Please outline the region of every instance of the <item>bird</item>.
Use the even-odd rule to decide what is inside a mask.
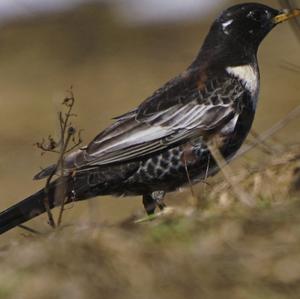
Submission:
[[[98,134],[88,145],[67,155],[63,160],[64,175],[51,182],[46,190],[42,189],[0,213],[0,230],[1,234],[45,212],[45,198],[51,210],[58,205],[57,190],[62,189],[60,196],[66,199],[66,203],[83,200],[98,196],[107,195],[121,196],[138,195],[142,196],[143,204],[147,214],[152,215],[157,208],[161,209],[165,207],[164,198],[165,194],[188,184],[202,181],[218,172],[220,167],[209,149],[209,143],[213,140],[217,140],[217,150],[228,163],[239,150],[251,128],[254,118],[259,94],[260,76],[257,55],[259,46],[268,33],[280,23],[300,15],[300,9],[278,10],[259,3],[246,3],[232,6],[222,12],[212,24],[200,50],[190,65],[180,74],[166,83],[134,109],[114,119],[111,125]],[[38,173],[33,179],[42,179],[60,170],[52,165]]]

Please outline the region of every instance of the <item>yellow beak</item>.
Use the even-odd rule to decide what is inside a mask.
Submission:
[[[280,23],[295,17],[300,16],[300,9],[295,9],[291,10],[283,10],[283,13],[282,13],[278,15],[273,18],[273,22],[276,24]]]

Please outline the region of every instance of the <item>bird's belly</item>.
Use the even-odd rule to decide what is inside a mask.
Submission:
[[[215,164],[207,148],[203,143],[189,143],[170,149],[143,162],[141,162],[140,166],[136,173],[131,177],[127,181],[130,190],[137,189],[139,190],[145,188],[142,193],[151,192],[157,190],[172,191],[187,183],[189,180],[194,181],[198,181],[205,178],[210,175],[213,169],[215,169]]]

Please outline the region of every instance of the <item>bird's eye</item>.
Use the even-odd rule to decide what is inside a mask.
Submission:
[[[255,10],[251,11],[247,14],[247,17],[257,22],[259,22],[263,20],[265,16],[265,14],[263,12]]]

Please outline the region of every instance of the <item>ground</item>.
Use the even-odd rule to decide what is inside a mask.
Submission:
[[[19,228],[19,240],[7,240],[0,248],[0,299],[19,298],[81,298],[204,298],[279,298],[299,298],[300,290],[300,255],[298,251],[300,244],[300,219],[299,182],[300,150],[298,145],[279,158],[267,158],[263,164],[245,168],[236,179],[246,191],[255,198],[255,206],[251,208],[243,205],[231,190],[227,182],[219,178],[219,183],[210,188],[206,195],[198,196],[199,206],[171,207],[166,213],[152,220],[145,218],[140,221],[142,214],[136,215],[114,225],[110,225],[100,222],[67,223],[57,231],[45,230],[42,235],[31,234]]]

